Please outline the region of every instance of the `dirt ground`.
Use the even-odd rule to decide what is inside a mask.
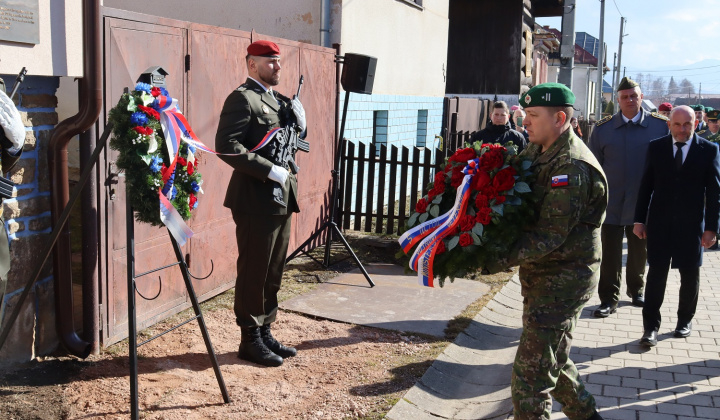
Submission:
[[[139,348],[139,395],[141,418],[152,419],[335,419],[347,418],[380,419],[424,373],[436,358],[513,273],[504,273],[497,276],[481,276],[477,279],[492,285],[491,293],[472,305],[451,323],[444,339],[413,335],[313,318],[281,310],[273,330],[277,339],[298,349],[298,356],[287,359],[280,368],[265,368],[238,359],[239,330],[235,325],[232,309],[233,293],[230,291],[203,304],[204,315],[230,397],[230,404],[224,404],[198,325],[194,321]],[[127,355],[127,343],[123,342],[104,350],[101,355],[82,360],[64,356],[45,357],[19,367],[6,368],[0,375],[0,419],[123,419],[129,416],[129,365]],[[354,267],[348,260],[334,266],[335,271],[320,270],[306,258],[298,260],[288,268],[281,298],[285,299],[313,288],[317,283]],[[397,249],[392,240],[354,235],[349,237],[362,262],[389,262]],[[187,311],[141,334],[147,337],[158,332],[188,315]],[[333,250],[339,256],[345,251]]]

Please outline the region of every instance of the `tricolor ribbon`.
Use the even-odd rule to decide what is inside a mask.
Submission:
[[[162,175],[163,185],[158,191],[160,204],[160,218],[180,245],[184,245],[189,238],[193,236],[193,232],[187,225],[170,201],[174,182],[174,172],[177,165],[181,141],[207,152],[219,155],[221,154],[211,149],[198,139],[186,119],[177,108],[177,100],[168,96],[160,95],[156,97],[156,103],[164,136],[168,154],[171,160],[170,164]],[[254,152],[265,146],[271,141],[281,128],[276,128],[269,131],[264,137],[250,152]],[[239,154],[223,154],[230,156]]]
[[[409,267],[418,273],[419,284],[429,287],[434,287],[433,263],[440,242],[455,231],[460,221],[461,217],[465,214],[471,193],[470,185],[473,177],[477,172],[479,158],[468,161],[467,166],[463,169],[464,177],[458,189],[454,205],[448,212],[433,219],[422,223],[405,232],[398,240],[403,250],[406,254],[419,242],[417,247],[410,260]]]

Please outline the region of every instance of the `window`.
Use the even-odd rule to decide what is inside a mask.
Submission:
[[[388,110],[381,110],[379,111],[374,111],[373,118],[373,142],[377,147],[376,151],[376,155],[380,156],[379,155],[380,148],[378,147],[381,145],[387,145],[388,129]]]
[[[417,134],[416,147],[426,147],[427,130],[428,110],[418,110],[417,121]]]

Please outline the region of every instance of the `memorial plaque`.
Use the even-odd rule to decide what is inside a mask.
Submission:
[[[39,44],[39,19],[38,21],[39,0],[0,0],[0,41],[9,41],[34,44]]]

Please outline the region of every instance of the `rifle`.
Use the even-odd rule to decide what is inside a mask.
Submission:
[[[298,150],[308,153],[310,149],[310,143],[299,137],[301,130],[296,121],[295,116],[290,106],[283,106],[281,110],[281,120],[285,122],[285,127],[276,133],[276,139],[279,145],[275,158],[276,162],[281,165],[289,167],[293,174],[297,174],[299,170],[294,158]],[[301,74],[299,81],[296,97],[299,98],[304,79]]]

